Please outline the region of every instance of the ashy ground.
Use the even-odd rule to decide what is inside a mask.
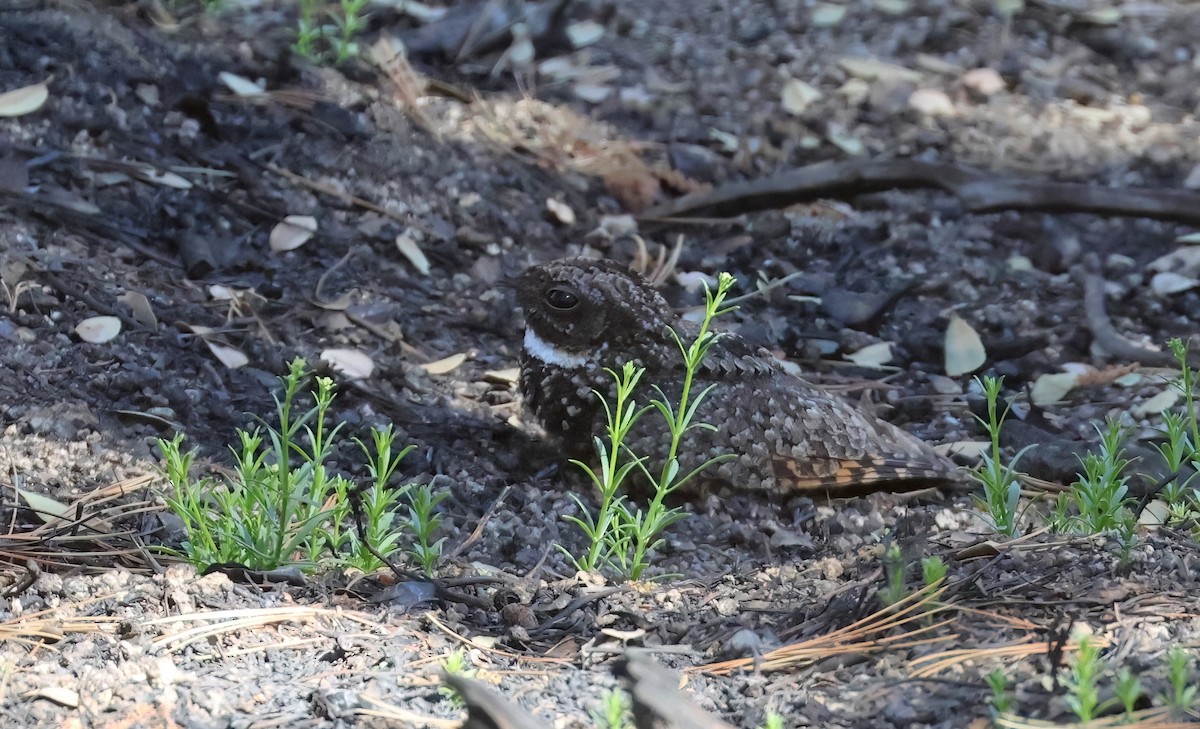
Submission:
[[[506,31],[490,40],[473,4],[452,5],[435,21],[413,2],[373,4],[359,43],[364,56],[335,68],[294,55],[297,2],[227,2],[220,12],[190,2],[0,2],[0,92],[45,84],[49,97],[37,111],[0,119],[0,454],[9,585],[1,599],[0,713],[6,726],[458,726],[464,711],[440,688],[439,671],[456,650],[476,677],[550,726],[587,727],[614,685],[618,656],[637,653],[683,672],[689,702],[737,727],[759,727],[773,711],[790,727],[988,726],[991,671],[1006,675],[1015,716],[1071,722],[1065,686],[1081,629],[1104,647],[1103,698],[1121,667],[1142,678],[1139,706],[1166,723],[1167,648],[1200,646],[1200,551],[1189,527],[1142,526],[1128,554],[1112,537],[1052,534],[1038,529],[1054,484],[1067,483],[1105,416],[1126,422],[1133,455],[1149,454],[1175,372],[1164,342],[1197,333],[1200,267],[1194,244],[1200,169],[1200,6],[1186,2],[879,0],[875,2],[579,2],[530,5],[529,47]],[[531,263],[584,252],[630,261],[680,246],[663,292],[680,307],[697,304],[696,274],[734,273],[746,298],[724,323],[824,383],[939,445],[980,441],[970,375],[947,375],[944,348],[982,341],[983,371],[1005,376],[1006,395],[1023,399],[1043,374],[1076,374],[1061,403],[1019,410],[1005,447],[1039,444],[1021,463],[1040,482],[1021,538],[999,538],[981,521],[968,488],[823,501],[698,500],[669,532],[654,569],[674,577],[637,585],[576,575],[555,545],[580,549],[572,493],[590,499],[586,484],[523,420],[512,380],[523,329],[507,280]],[[326,350],[357,350],[374,371],[341,384],[334,415],[355,436],[388,421],[417,449],[401,464],[401,479],[445,490],[441,577],[463,596],[415,604],[379,590],[380,575],[319,574],[298,585],[259,585],[196,572],[152,549],[174,538],[163,518],[156,439],[184,432],[208,469],[226,468],[235,428],[269,415],[278,377],[297,354],[316,364]],[[716,212],[669,209],[670,201],[826,161],[906,159],[977,170],[975,192],[1006,179],[1117,190],[1113,203],[1087,214],[1041,194],[990,213],[939,184],[833,184],[813,201],[753,193]],[[886,549],[899,543],[907,565],[937,554],[950,566],[945,592],[901,618],[877,615]],[[72,506],[47,525],[17,490]],[[99,315],[121,320],[117,337],[80,335],[79,324]],[[859,367],[846,356],[889,342],[884,368]],[[291,215],[317,231],[290,251],[269,246],[306,237],[278,224]],[[1177,212],[1111,215],[1147,196]],[[354,447],[346,444],[330,466],[361,477]],[[522,3],[485,3],[501,16]]]

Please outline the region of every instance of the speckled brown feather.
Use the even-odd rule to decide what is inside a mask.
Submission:
[[[696,378],[693,393],[717,385],[698,410],[698,420],[718,426],[716,431],[694,429],[688,432],[680,457],[683,473],[714,456],[732,452],[736,457],[705,471],[705,478],[741,490],[781,493],[809,491],[840,495],[881,488],[907,488],[954,479],[954,466],[913,435],[861,411],[843,399],[790,374],[766,350],[753,348],[737,335],[723,334],[714,344]],[[592,452],[592,436],[604,433],[604,411],[592,390],[613,398],[615,386],[605,368],[619,369],[626,360],[646,368],[639,400],[647,402],[651,383],[677,397],[684,375],[682,356],[670,332],[672,326],[687,341],[694,338],[697,325],[677,319],[666,301],[639,277],[613,261],[568,259],[529,268],[516,282],[518,298],[528,322],[519,383],[527,406],[549,433],[561,437],[569,454],[587,458]],[[655,413],[645,415],[626,441],[635,453],[664,456],[670,435]]]

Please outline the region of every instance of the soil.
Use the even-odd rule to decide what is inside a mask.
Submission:
[[[913,0],[878,2],[569,3],[554,29],[591,20],[603,33],[582,51],[537,26],[531,63],[507,34],[458,58],[449,19],[422,25],[395,2],[373,6],[359,46],[400,38],[412,64],[312,64],[292,54],[297,4],[233,1],[217,12],[187,2],[4,2],[0,10],[0,91],[47,82],[50,97],[39,111],[0,120],[0,423],[7,573],[0,709],[6,726],[457,726],[465,711],[440,688],[440,668],[459,649],[477,678],[552,727],[592,727],[622,654],[646,656],[684,673],[687,700],[736,727],[758,727],[775,711],[788,727],[988,726],[991,671],[1006,674],[1017,715],[1062,723],[1073,720],[1062,681],[1074,657],[1071,631],[1092,633],[1111,672],[1126,666],[1143,680],[1139,708],[1162,707],[1168,647],[1200,645],[1198,548],[1188,527],[1141,526],[1130,551],[1111,536],[1056,535],[1036,528],[1051,498],[1034,497],[1025,535],[1009,540],[988,531],[967,487],[846,499],[763,501],[748,495],[683,503],[689,517],[670,528],[647,584],[576,574],[555,544],[578,551],[582,538],[566,520],[589,487],[523,419],[513,380],[523,325],[507,280],[532,263],[585,252],[626,261],[681,245],[663,292],[682,307],[700,302],[694,274],[734,273],[747,297],[723,324],[924,438],[943,445],[978,441],[978,390],[968,375],[946,375],[943,343],[954,316],[970,324],[1012,397],[1065,366],[1090,373],[1059,405],[1020,408],[1006,447],[1041,444],[1022,465],[1049,489],[1068,480],[1105,416],[1127,423],[1134,454],[1150,453],[1170,367],[1111,355],[1084,308],[1084,279],[1100,275],[1108,317],[1119,334],[1146,350],[1196,333],[1200,294],[1186,226],[1152,219],[1022,212],[971,214],[950,194],[917,190],[883,191],[723,219],[656,220],[627,217],[668,198],[832,159],[905,157],[966,165],[997,175],[1171,191],[1200,187],[1200,7],[1184,2],[1030,2],[1010,16],[988,2]],[[206,468],[225,468],[235,429],[270,415],[278,377],[297,355],[338,379],[333,417],[355,436],[390,421],[416,450],[401,463],[401,479],[444,489],[441,580],[486,575],[492,582],[455,588],[470,600],[404,598],[383,575],[319,574],[292,586],[206,575],[148,548],[179,538],[163,510],[156,441],[182,431]],[[950,567],[941,609],[774,664],[772,650],[830,634],[876,612],[888,545],[900,544],[914,585],[921,557],[940,555]],[[268,242],[285,216],[312,216],[318,231],[294,250],[273,252]],[[356,380],[318,363],[331,348],[367,354],[374,372]],[[76,326],[93,316],[118,316],[123,330],[109,341],[85,342]],[[887,341],[893,357],[884,370],[856,367],[845,356]],[[47,525],[17,490],[71,506]],[[236,95],[221,73],[261,83],[269,97]],[[363,474],[349,443],[329,465],[354,477]],[[1155,480],[1150,458],[1134,463],[1136,490]],[[472,17],[467,3],[446,8],[448,19]]]

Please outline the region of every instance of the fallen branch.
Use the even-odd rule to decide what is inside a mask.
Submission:
[[[709,191],[689,194],[646,210],[640,217],[651,220],[677,217],[730,216],[777,208],[824,198],[844,199],[867,193],[896,189],[940,189],[957,197],[968,212],[983,213],[1004,210],[1020,210],[1063,213],[1089,213],[1104,216],[1141,217],[1200,225],[1200,194],[1184,191],[1100,187],[1087,184],[1050,182],[998,177],[993,173],[953,164],[897,159],[818,163],[768,178],[725,185]]]
[[[1121,334],[1112,323],[1106,309],[1105,294],[1105,281],[1099,271],[1100,267],[1098,259],[1092,254],[1085,258],[1081,273],[1084,287],[1084,310],[1086,323],[1099,348],[1117,360],[1138,362],[1147,365],[1163,367],[1171,367],[1178,364],[1170,352],[1150,349],[1138,345]],[[1194,357],[1190,358],[1194,367],[1199,364]]]

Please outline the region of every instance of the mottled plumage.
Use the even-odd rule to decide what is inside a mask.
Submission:
[[[737,457],[705,471],[705,480],[722,482],[738,490],[774,492],[821,491],[832,495],[888,486],[906,487],[953,478],[953,465],[909,433],[856,409],[846,401],[786,372],[766,349],[756,349],[736,335],[722,334],[707,356],[692,392],[717,384],[698,412],[698,420],[718,426],[715,432],[695,428],[688,433],[681,455],[683,473],[706,459],[728,452]],[[646,368],[638,401],[646,403],[654,383],[670,396],[677,398],[684,375],[683,358],[670,331],[673,326],[686,342],[694,339],[698,325],[678,319],[661,295],[617,262],[576,258],[531,267],[516,280],[517,295],[527,321],[519,382],[527,406],[549,433],[560,437],[569,454],[585,456],[592,452],[592,435],[603,433],[604,411],[593,390],[613,396],[613,380],[604,368],[619,369],[627,360]],[[655,412],[646,414],[626,442],[635,453],[663,456],[670,434]]]

